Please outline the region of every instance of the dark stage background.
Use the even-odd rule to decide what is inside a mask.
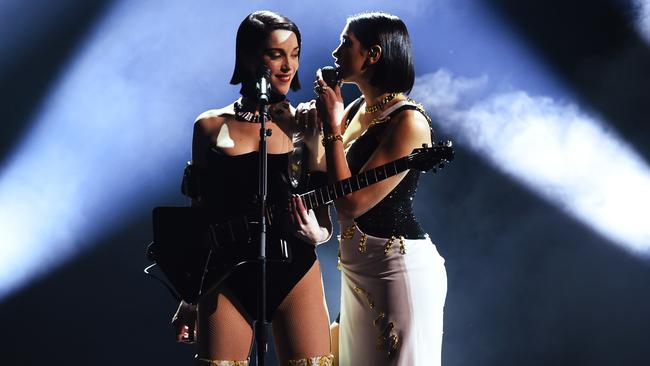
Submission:
[[[31,0],[0,3],[0,107],[4,116],[0,129],[0,219],[0,287],[0,365],[154,365],[191,364],[194,348],[176,343],[169,322],[176,305],[161,285],[143,275],[145,247],[151,239],[150,209],[157,205],[186,205],[178,189],[183,163],[189,159],[192,120],[202,111],[234,101],[238,89],[227,84],[234,60],[234,41],[237,25],[249,11],[268,8],[286,14],[302,28],[303,46],[300,73],[304,88],[289,97],[296,102],[311,99],[311,77],[318,66],[329,64],[346,16],[365,10],[384,10],[403,17],[413,37],[418,78],[413,95],[424,96],[427,80],[449,80],[456,86],[481,84],[481,90],[462,101],[444,102],[448,88],[439,99],[423,100],[434,118],[438,137],[456,141],[456,160],[438,175],[424,174],[415,206],[423,225],[446,260],[449,285],[445,314],[443,366],[622,365],[650,365],[650,279],[648,207],[609,212],[646,235],[631,239],[609,232],[606,225],[590,219],[588,209],[574,210],[571,205],[580,194],[580,184],[555,196],[540,188],[544,183],[494,154],[518,139],[518,133],[492,132],[488,150],[475,142],[485,124],[469,133],[459,127],[467,111],[485,95],[523,91],[534,101],[542,97],[579,109],[584,116],[597,116],[608,136],[617,138],[639,157],[639,174],[648,174],[650,97],[650,4],[646,1],[468,0],[332,3],[288,2],[142,2],[61,0],[56,2]],[[336,266],[335,240],[318,248],[331,317],[338,313],[339,275]],[[583,178],[585,182],[605,180],[617,171],[608,158],[596,161],[598,175]],[[640,203],[649,198],[648,184],[629,192]],[[345,96],[349,102],[358,92],[346,85]],[[51,150],[35,135],[60,145]],[[609,197],[617,187],[596,193]],[[568,169],[558,168],[560,182]],[[514,153],[511,160],[528,158]]]

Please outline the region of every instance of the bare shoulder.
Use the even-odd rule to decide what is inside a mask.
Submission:
[[[401,112],[394,117],[391,122],[393,126],[393,135],[398,135],[402,137],[424,138],[429,139],[431,129],[429,121],[420,111],[409,109]]]
[[[227,106],[219,109],[211,109],[204,112],[198,115],[194,122],[195,129],[200,128],[208,134],[218,131],[223,124],[225,122],[233,116],[234,116],[234,103]]]

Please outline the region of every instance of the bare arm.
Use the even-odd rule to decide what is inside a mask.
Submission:
[[[206,163],[204,155],[205,151],[213,145],[213,141],[224,121],[222,117],[211,116],[204,113],[197,118],[194,124],[192,144],[192,162],[195,166],[204,167]]]
[[[322,137],[322,123],[318,117],[315,105],[315,100],[311,100],[311,101],[299,104],[296,110],[295,118],[296,118],[298,128],[302,131],[304,141],[309,153],[308,169],[312,172],[317,171],[322,172],[326,172],[325,150],[320,141]]]
[[[411,111],[404,111],[390,121],[380,143],[361,170],[365,171],[382,165],[407,155],[424,143],[431,144],[430,131],[428,121],[418,113]],[[373,207],[391,192],[408,172],[404,172],[335,200],[337,213],[343,217],[350,218],[358,217]],[[337,87],[328,89],[321,96],[321,102],[319,102],[319,112],[322,111],[327,133],[338,135],[342,133],[342,114],[336,104],[341,103],[340,91]],[[333,181],[349,178],[351,174],[346,158],[342,141],[338,140],[333,140],[326,144],[326,150],[328,174]]]
[[[205,151],[210,145],[210,137],[222,122],[218,117],[209,117],[204,114],[197,118],[194,124],[192,142],[192,154],[193,174],[199,174],[200,169],[205,167],[204,155]],[[177,341],[185,343],[194,343],[196,336],[196,306],[189,304],[182,300],[177,310],[172,319],[171,324],[175,331]],[[192,197],[192,206],[200,205],[197,197]],[[188,179],[197,179],[195,176]]]
[[[423,143],[431,144],[428,121],[418,113],[413,111],[404,111],[391,121],[378,146],[368,160],[360,170],[361,172],[369,170],[406,156],[416,148],[421,147]],[[408,172],[408,170],[397,175],[345,196],[336,201],[337,212],[346,217],[351,218],[358,217],[373,207],[388,195],[398,185]]]

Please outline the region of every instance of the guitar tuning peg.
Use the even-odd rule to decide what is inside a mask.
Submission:
[[[448,147],[452,147],[453,145],[452,141],[448,140],[445,142],[445,146]]]
[[[428,144],[427,143],[423,143],[422,146],[422,148],[427,148],[428,146]]]

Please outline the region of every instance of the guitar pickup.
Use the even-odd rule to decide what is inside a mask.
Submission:
[[[288,245],[286,241],[284,240],[280,240],[280,243],[282,260],[285,261],[289,260],[289,254]]]

